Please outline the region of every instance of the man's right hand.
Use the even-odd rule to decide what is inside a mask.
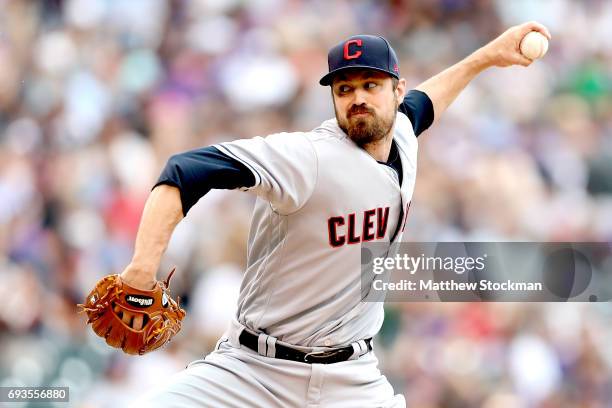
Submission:
[[[484,60],[487,66],[492,66],[505,67],[514,65],[529,66],[533,61],[523,55],[520,50],[520,43],[527,33],[534,31],[539,32],[550,40],[552,36],[546,27],[539,23],[532,21],[526,23],[511,27],[499,36],[478,50],[474,53],[480,57],[479,60]]]

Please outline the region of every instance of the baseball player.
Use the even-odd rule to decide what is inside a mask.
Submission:
[[[395,394],[387,379],[379,372],[372,339],[383,323],[383,305],[379,302],[362,302],[360,283],[360,243],[374,241],[392,244],[411,233],[404,228],[415,183],[417,159],[417,137],[439,118],[453,100],[478,73],[492,66],[528,65],[533,62],[519,52],[520,41],[529,31],[537,31],[550,38],[547,28],[532,21],[510,29],[463,60],[406,93],[406,80],[401,78],[397,56],[388,41],[380,36],[356,35],[332,47],[328,55],[329,72],[320,80],[320,85],[329,86],[336,116],[311,131],[279,134],[224,143],[174,155],[168,161],[145,206],[137,236],[133,259],[120,276],[123,281],[144,291],[155,286],[158,266],[175,226],[209,189],[239,189],[257,195],[248,243],[248,262],[234,319],[212,353],[188,365],[186,369],[172,377],[165,387],[145,395],[135,406],[164,407],[405,407],[404,396]],[[136,330],[143,326],[142,316],[123,313],[123,320]]]

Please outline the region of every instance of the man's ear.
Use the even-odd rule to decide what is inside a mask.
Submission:
[[[402,103],[406,93],[406,81],[404,78],[400,78],[398,82],[397,88],[395,90],[395,94],[397,103],[400,104]]]

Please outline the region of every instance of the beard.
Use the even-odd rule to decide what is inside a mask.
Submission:
[[[346,119],[341,119],[336,111],[336,115],[339,126],[349,137],[355,143],[361,147],[383,139],[392,129],[395,121],[397,108],[385,116],[378,116],[374,110],[361,106],[354,106],[348,111]],[[354,116],[358,113],[368,113],[364,116]]]

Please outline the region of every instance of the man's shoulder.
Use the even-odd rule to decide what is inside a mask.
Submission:
[[[323,121],[320,125],[309,131],[305,131],[283,132],[271,134],[265,137],[269,141],[279,141],[293,143],[318,143],[328,141],[339,141],[345,139],[347,136],[339,127],[335,118]]]
[[[417,144],[417,138],[414,133],[411,121],[405,113],[398,111],[396,116],[395,133],[395,139],[407,144],[412,145]]]
[[[341,130],[335,117],[323,122],[318,126],[308,133],[308,138],[312,141],[322,141],[326,140],[330,141],[337,140],[342,140],[347,137],[345,133]]]

